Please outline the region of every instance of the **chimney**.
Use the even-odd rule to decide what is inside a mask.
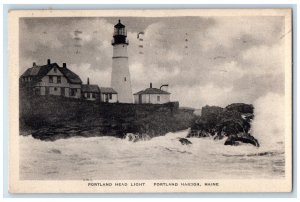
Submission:
[[[63,68],[66,68],[66,63],[63,63]]]
[[[51,64],[51,60],[49,58],[47,61],[48,66],[49,65]]]
[[[89,85],[89,78],[87,78],[87,85]]]
[[[36,66],[36,64],[37,63],[33,62],[33,66]]]
[[[152,88],[152,83],[150,83],[150,88]]]

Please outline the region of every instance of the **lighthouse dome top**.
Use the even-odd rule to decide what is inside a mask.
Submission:
[[[125,25],[122,24],[120,18],[118,22],[114,27],[117,28],[125,28]]]
[[[127,37],[127,31],[125,27],[126,26],[121,23],[121,20],[119,20],[118,25],[117,23],[114,27],[114,31],[113,36],[112,45],[123,44],[127,44],[128,46],[128,40],[126,39]]]

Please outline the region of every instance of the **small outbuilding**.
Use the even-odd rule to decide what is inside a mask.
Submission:
[[[157,88],[153,88],[152,85],[152,83],[150,83],[150,88],[145,89],[134,94],[134,103],[137,104],[162,104],[170,102],[170,93],[166,91]]]
[[[100,94],[101,102],[115,103],[118,102],[118,94],[113,88],[109,87],[100,87]]]
[[[98,85],[91,85],[89,82],[89,78],[87,81],[87,84],[83,84],[82,87],[82,95],[85,100],[98,101],[100,101],[100,89]]]

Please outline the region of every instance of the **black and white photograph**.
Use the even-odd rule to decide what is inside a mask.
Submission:
[[[289,192],[292,188],[291,172],[292,144],[292,97],[291,10],[287,9],[198,9],[169,10],[76,11],[11,11],[10,16],[9,61],[11,89],[10,103],[13,107],[10,126],[10,192],[35,193],[92,192],[99,193],[122,192],[249,192]]]

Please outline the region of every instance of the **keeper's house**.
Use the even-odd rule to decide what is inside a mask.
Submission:
[[[28,69],[21,75],[20,80],[20,86],[22,90],[29,94],[38,95],[54,95],[75,98],[81,98],[81,86],[82,82],[79,76],[66,67],[66,63],[63,63],[63,67],[59,67],[57,63],[51,63],[49,58],[46,65],[39,66],[33,63],[33,67]]]
[[[166,91],[160,90],[162,89],[154,88],[152,87],[152,83],[150,83],[150,88],[140,91],[134,94],[134,103],[137,104],[162,104],[170,102],[170,93]]]

